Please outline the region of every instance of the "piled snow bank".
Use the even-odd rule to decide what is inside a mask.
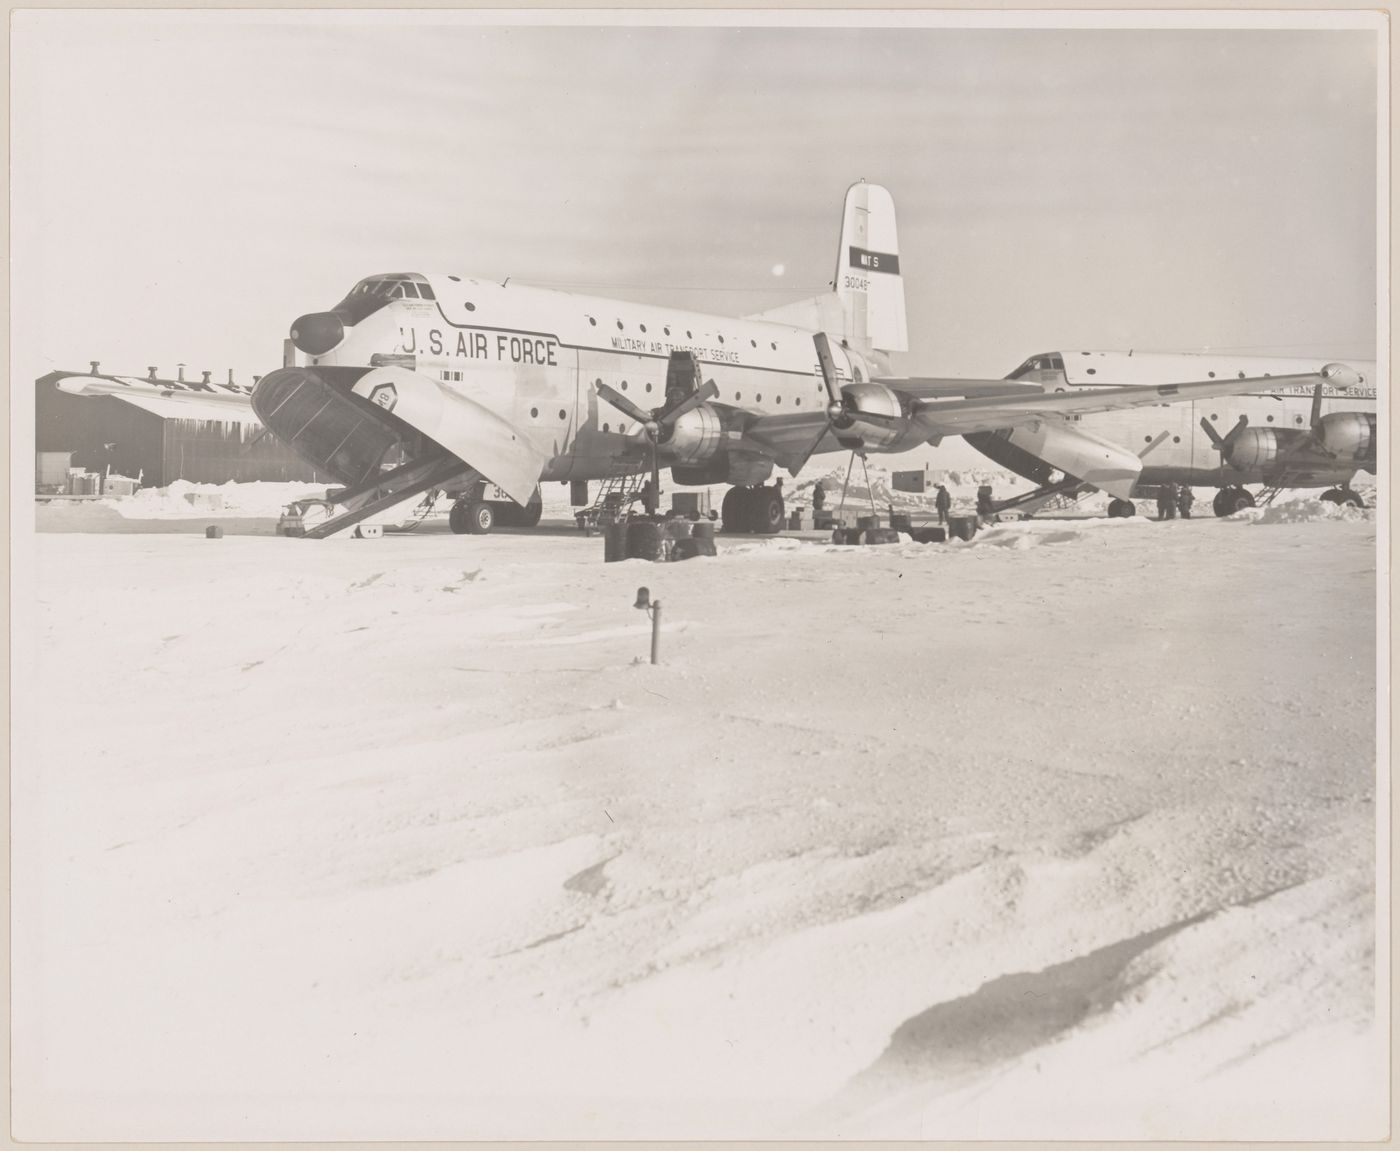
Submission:
[[[1236,514],[1234,518],[1255,524],[1287,524],[1325,520],[1338,520],[1350,522],[1373,521],[1376,513],[1374,508],[1360,508],[1347,504],[1338,504],[1324,501],[1314,496],[1305,496],[1283,502],[1276,502],[1268,507],[1247,509]]]
[[[295,482],[229,482],[222,484],[196,483],[180,480],[164,488],[142,488],[130,496],[98,500],[99,505],[109,507],[127,519],[158,519],[219,516],[277,518],[287,504],[299,499],[323,497],[328,487],[325,483]]]

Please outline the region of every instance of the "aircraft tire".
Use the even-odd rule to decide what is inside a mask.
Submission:
[[[1341,504],[1344,498],[1343,493],[1338,489],[1330,489],[1323,492],[1319,498],[1321,501],[1335,504]]]
[[[1126,518],[1134,516],[1136,511],[1135,505],[1131,501],[1115,498],[1110,501],[1107,510],[1107,515],[1111,518]]]
[[[1223,516],[1227,517],[1245,509],[1257,506],[1254,497],[1246,488],[1224,488],[1217,496],[1214,504],[1217,516]]]
[[[512,523],[517,526],[529,528],[539,524],[542,514],[542,499],[537,488],[529,501],[523,508],[512,505]]]
[[[448,519],[450,529],[455,534],[466,534],[469,530],[467,515],[469,511],[465,502],[458,500],[450,507]]]
[[[495,525],[496,514],[494,509],[490,503],[478,500],[470,502],[465,513],[466,529],[469,534],[488,534]]]
[[[726,535],[749,531],[748,518],[748,489],[732,486],[723,498],[721,506],[721,529]]]
[[[777,488],[762,486],[750,491],[747,509],[748,514],[749,530],[757,534],[771,535],[780,531],[785,522],[785,511],[783,497]]]
[[[1364,499],[1359,493],[1350,490],[1342,491],[1342,502],[1358,508],[1362,508],[1366,507]]]

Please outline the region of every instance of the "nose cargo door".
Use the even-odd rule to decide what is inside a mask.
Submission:
[[[313,466],[349,486],[360,485],[376,476],[387,453],[400,441],[396,431],[327,378],[335,369],[283,368],[261,378],[250,400],[255,413],[270,433]]]

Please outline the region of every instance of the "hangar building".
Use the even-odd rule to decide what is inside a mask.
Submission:
[[[211,383],[207,372],[201,381],[148,378],[99,375],[95,369],[90,373],[52,372],[36,380],[36,450],[41,453],[71,453],[71,466],[139,478],[143,486],[166,486],[177,480],[215,484],[231,481],[331,481],[265,432],[248,402],[249,391],[236,385]]]

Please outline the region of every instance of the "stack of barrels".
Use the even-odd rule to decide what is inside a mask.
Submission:
[[[633,517],[609,524],[604,531],[604,561],[611,562],[633,558],[661,562],[716,555],[713,521],[676,518],[663,520],[646,517]]]

